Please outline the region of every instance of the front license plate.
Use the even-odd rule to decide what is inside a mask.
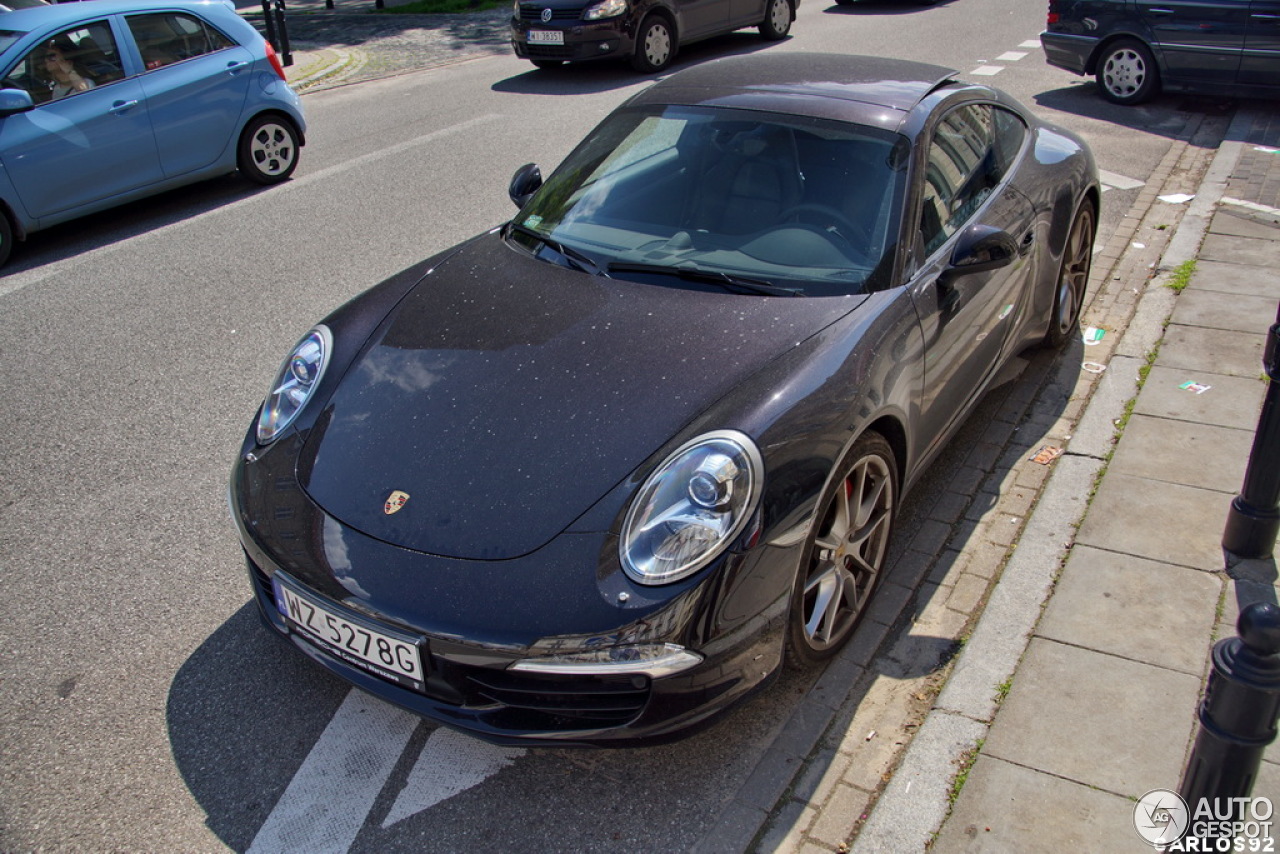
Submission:
[[[537,44],[542,44],[563,45],[564,41],[564,33],[560,31],[551,31],[529,30],[527,36],[528,43]]]
[[[309,641],[334,657],[386,679],[419,692],[424,689],[424,676],[418,639],[380,626],[368,620],[346,616],[282,578],[283,573],[276,572],[272,580],[278,609],[292,627]]]

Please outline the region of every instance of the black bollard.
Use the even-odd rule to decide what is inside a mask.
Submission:
[[[1193,818],[1203,803],[1220,818],[1231,812],[1230,822],[1244,820],[1244,799],[1249,799],[1265,748],[1277,737],[1276,723],[1280,712],[1280,605],[1258,601],[1243,610],[1237,622],[1238,637],[1224,639],[1215,645],[1212,656],[1212,669],[1199,711],[1200,727],[1183,776],[1180,793]],[[1200,838],[1217,838],[1213,833]],[[1190,822],[1193,834],[1196,822]]]
[[[264,17],[265,39],[278,54],[280,49],[280,45],[276,29],[276,21],[272,4],[272,0],[261,0],[262,9]]]
[[[278,48],[283,66],[287,67],[293,65],[293,59],[288,31],[284,0],[274,0],[275,11],[277,18],[277,32],[280,43]]]
[[[1280,310],[1276,322],[1269,330],[1263,360],[1263,366],[1269,381],[1241,493],[1232,502],[1224,532],[1223,548],[1241,558],[1267,558],[1272,556],[1280,526],[1280,387]]]

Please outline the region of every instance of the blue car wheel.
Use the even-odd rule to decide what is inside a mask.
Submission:
[[[238,152],[238,169],[245,177],[257,183],[267,185],[284,181],[293,173],[298,161],[298,135],[291,122],[283,117],[272,115],[261,115],[250,121],[241,135]]]

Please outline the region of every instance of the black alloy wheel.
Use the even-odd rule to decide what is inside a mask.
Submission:
[[[245,128],[241,135],[238,148],[238,169],[245,177],[256,183],[267,185],[278,183],[289,178],[297,166],[299,145],[297,133],[290,121],[280,116],[268,114],[255,117]]]
[[[793,594],[788,630],[788,655],[796,664],[811,665],[834,656],[853,635],[882,576],[898,502],[898,472],[893,449],[879,433],[867,432],[854,443],[823,498],[804,549],[799,575]]]
[[[1048,331],[1045,338],[1045,345],[1052,347],[1063,347],[1078,334],[1080,316],[1091,270],[1095,232],[1093,204],[1087,200],[1081,206],[1075,217],[1064,247],[1060,268],[1055,285],[1054,301]]]
[[[767,5],[765,18],[759,25],[759,31],[762,37],[771,41],[781,40],[786,37],[789,32],[793,17],[791,5],[789,0],[769,0]]]
[[[632,67],[637,71],[648,74],[664,71],[673,61],[676,50],[676,41],[671,25],[665,17],[655,14],[644,20],[637,34],[635,50],[631,58]]]
[[[1159,86],[1159,73],[1152,52],[1141,42],[1131,39],[1120,39],[1110,44],[1098,60],[1096,74],[1097,85],[1104,98],[1120,105],[1135,105],[1147,100],[1155,94]]]

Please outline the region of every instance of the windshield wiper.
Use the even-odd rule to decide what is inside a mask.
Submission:
[[[577,250],[526,226],[513,222],[509,223],[509,229],[530,237],[561,255],[572,267],[592,275],[605,275],[604,270],[589,256]]]
[[[686,266],[624,262],[615,262],[608,265],[607,272],[620,272],[646,273],[670,276],[697,282],[718,285],[732,292],[759,295],[788,296],[804,296],[801,289],[781,287],[768,281]]]

